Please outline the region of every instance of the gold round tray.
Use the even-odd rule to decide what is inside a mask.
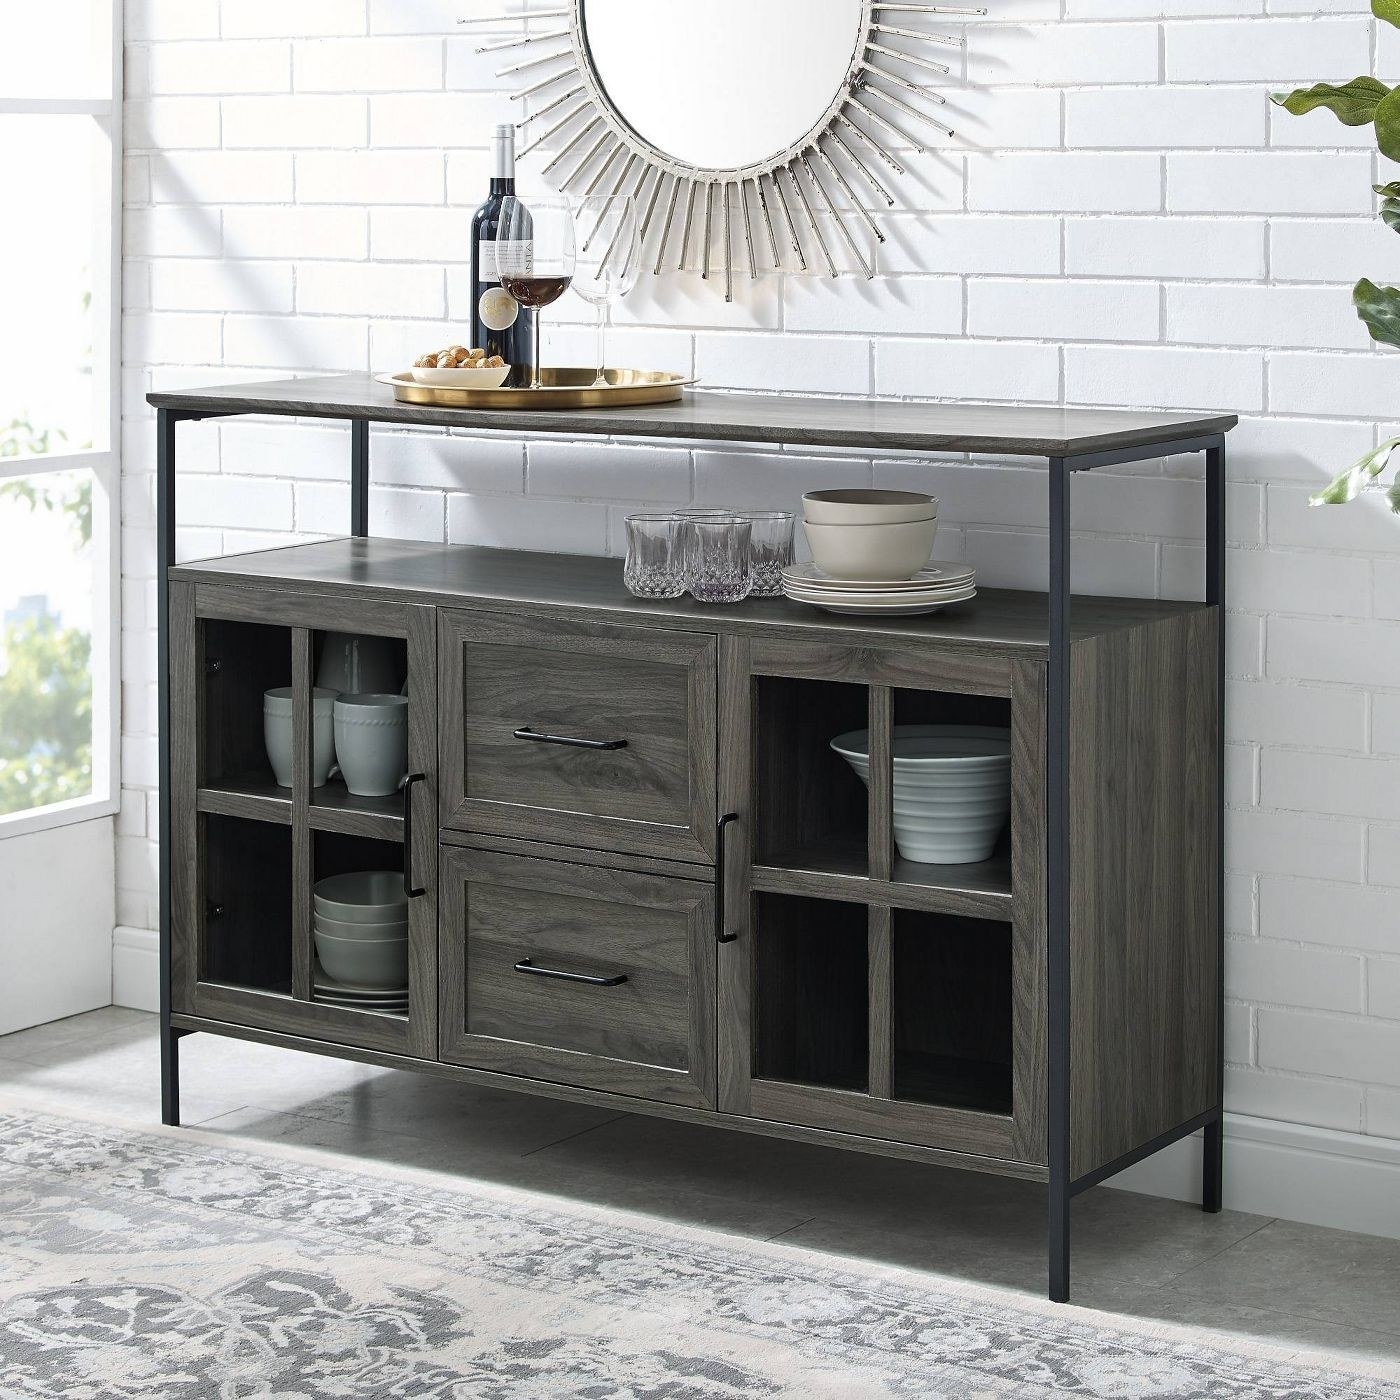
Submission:
[[[391,386],[398,401],[412,404],[463,409],[528,410],[553,410],[626,407],[678,401],[684,387],[695,380],[670,372],[607,368],[607,386],[595,386],[596,368],[554,367],[541,370],[541,389],[503,387],[492,389],[455,388],[417,384],[409,371],[375,376],[378,382]]]

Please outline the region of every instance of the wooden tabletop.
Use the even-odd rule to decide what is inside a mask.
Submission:
[[[681,439],[913,452],[961,452],[1034,457],[1059,457],[1171,443],[1226,433],[1238,422],[1233,414],[1164,414],[1092,409],[925,403],[883,399],[792,396],[689,390],[680,402],[649,407],[548,412],[442,409],[397,403],[390,388],[361,373],[150,393],[147,400],[157,408],[209,414],[262,414],[350,419],[538,434]]]
[[[716,625],[745,634],[825,640],[939,645],[1001,655],[1043,656],[1049,648],[1048,605],[1046,594],[983,588],[974,600],[922,618],[841,617],[785,599],[751,599],[735,604],[703,605],[688,598],[643,601],[626,592],[619,559],[372,538],[342,538],[175,565],[170,578],[197,584],[292,588],[300,593],[450,607],[500,608],[513,615],[582,616],[596,622],[637,624],[703,632]],[[1071,621],[1071,639],[1078,641],[1203,609],[1201,603],[1085,596],[1075,598]]]

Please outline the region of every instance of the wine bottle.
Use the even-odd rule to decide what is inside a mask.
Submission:
[[[534,371],[533,312],[520,306],[501,285],[495,242],[503,200],[515,194],[515,128],[508,123],[496,126],[492,139],[493,171],[488,197],[476,212],[472,225],[472,284],[473,304],[472,345],[484,348],[489,355],[500,355],[513,369],[506,383],[514,388],[530,384]]]

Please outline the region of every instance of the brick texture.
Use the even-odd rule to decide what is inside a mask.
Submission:
[[[1293,121],[1269,108],[1267,92],[1296,82],[1350,77],[1400,49],[1359,0],[994,0],[947,92],[950,119],[968,138],[906,162],[876,284],[806,275],[738,283],[732,305],[694,271],[645,281],[617,314],[613,356],[692,369],[713,385],[770,390],[1238,411],[1244,420],[1232,440],[1228,1033],[1228,1104],[1239,1112],[1400,1137],[1400,525],[1371,500],[1344,512],[1309,509],[1308,491],[1395,428],[1397,368],[1351,318],[1346,288],[1360,275],[1391,279],[1396,242],[1373,216],[1369,184],[1389,177],[1360,133],[1319,114]],[[460,331],[469,217],[482,192],[491,123],[517,114],[447,0],[127,0],[123,733],[124,793],[117,857],[122,922],[154,926],[154,433],[143,397],[151,387],[394,366]],[[1045,556],[1042,485],[1023,467],[655,447],[375,433],[373,529],[405,536],[615,554],[628,508],[689,501],[790,502],[811,485],[934,482],[945,503],[939,554],[975,561],[987,582],[1041,586]],[[180,549],[187,555],[265,546],[343,528],[348,434],[338,425],[231,423],[182,427]],[[1200,587],[1198,462],[1165,462],[1078,483],[1079,588],[1182,595]],[[552,322],[550,353],[587,356],[589,311],[565,302]],[[526,185],[538,180],[538,155],[521,168]]]

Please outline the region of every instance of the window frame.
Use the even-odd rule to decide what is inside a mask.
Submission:
[[[0,479],[44,476],[65,471],[86,470],[93,474],[93,592],[91,664],[93,706],[92,791],[86,796],[0,816],[0,839],[114,815],[120,807],[121,505],[121,303],[123,180],[123,0],[90,0],[94,21],[94,76],[107,78],[106,95],[0,96],[0,115],[91,117],[108,150],[108,180],[98,182],[93,192],[92,264],[93,422],[95,441],[105,436],[105,447],[86,452],[43,455],[0,461]]]

